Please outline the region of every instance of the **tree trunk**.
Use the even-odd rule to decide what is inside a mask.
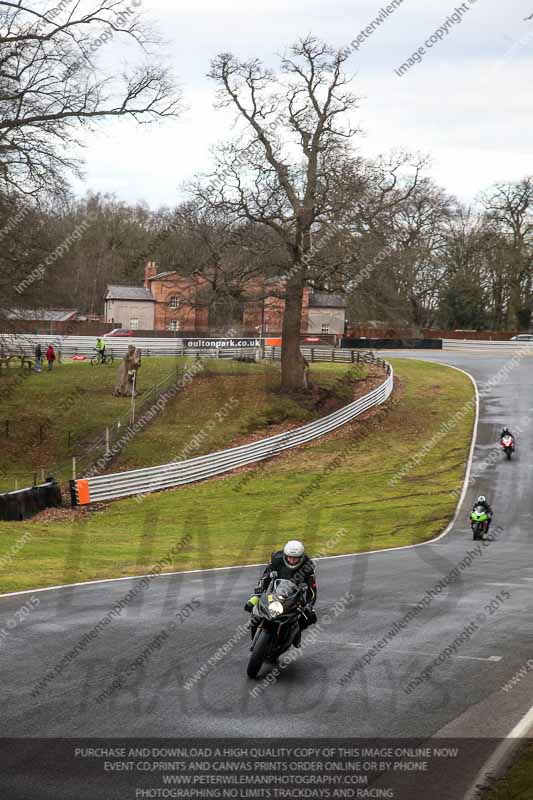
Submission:
[[[283,392],[289,393],[296,392],[302,392],[306,390],[305,371],[305,362],[300,349],[300,337],[304,279],[303,281],[303,269],[296,269],[296,275],[290,278],[287,283],[286,290],[285,308],[283,317],[282,334],[281,388]],[[295,264],[294,269],[299,265]]]

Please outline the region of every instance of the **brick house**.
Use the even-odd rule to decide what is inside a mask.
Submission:
[[[209,309],[206,298],[209,281],[199,275],[186,277],[175,271],[158,272],[156,262],[149,261],[145,266],[144,287],[127,287],[109,286],[105,296],[106,319],[132,329],[181,331],[205,333],[210,331]],[[249,299],[244,300],[240,324],[234,325],[249,333],[256,333],[261,330],[265,333],[281,333],[285,300],[268,295],[269,284],[273,292],[279,280],[264,281],[255,279],[248,282],[245,292]],[[317,292],[305,287],[303,299],[301,333],[343,334],[345,330],[345,302],[340,295]]]
[[[105,314],[105,321],[122,325],[122,327],[131,329],[154,330],[154,301],[151,293],[143,287],[137,287],[109,285],[104,296]]]
[[[314,291],[305,286],[303,293],[301,327],[299,331],[303,334],[307,333],[322,334],[345,334],[345,323],[346,303],[340,295]],[[265,333],[281,333],[284,308],[284,300],[276,297],[266,297],[260,300],[251,300],[246,303],[243,316],[243,325],[246,330],[261,330]],[[256,284],[256,294],[258,288]]]
[[[177,271],[157,272],[156,262],[148,262],[145,269],[144,288],[151,293],[154,301],[154,329],[159,330],[206,332],[209,330],[209,308],[201,302],[202,291],[207,287],[208,281],[200,276],[183,277]]]

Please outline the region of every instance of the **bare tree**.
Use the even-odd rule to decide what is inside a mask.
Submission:
[[[357,131],[342,119],[356,106],[356,98],[344,89],[350,81],[342,69],[347,53],[334,50],[311,35],[295,44],[281,60],[281,74],[277,75],[256,59],[242,62],[230,54],[222,53],[212,62],[210,75],[219,85],[218,105],[235,108],[242,126],[241,132],[229,143],[219,148],[216,174],[204,193],[204,200],[213,206],[227,209],[237,219],[267,226],[279,237],[288,255],[288,269],[283,279],[285,305],[282,330],[282,391],[302,391],[305,387],[305,363],[300,351],[300,333],[303,290],[308,278],[312,248],[311,235],[318,223],[334,218],[339,212],[342,200],[336,191],[339,170],[347,155],[347,142]]]
[[[533,177],[527,177],[516,183],[498,184],[483,197],[488,226],[496,233],[504,237],[508,244],[508,265],[510,297],[509,301],[511,322],[520,328],[529,326],[532,313],[533,245]]]
[[[89,0],[89,6],[63,0],[58,7],[50,7],[39,11],[22,1],[0,0],[0,190],[33,195],[44,190],[54,193],[65,189],[65,173],[80,168],[74,151],[81,129],[108,117],[130,117],[143,122],[175,115],[179,108],[179,93],[168,71],[158,60],[154,52],[159,40],[123,0]],[[103,75],[98,69],[97,61],[100,48],[115,37],[136,42],[146,56],[136,66],[117,77]]]

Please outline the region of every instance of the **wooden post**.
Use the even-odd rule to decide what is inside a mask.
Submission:
[[[354,363],[355,359],[355,351],[353,350],[351,350],[351,360],[352,364]]]
[[[45,474],[44,467],[41,467],[41,483],[43,483],[44,485],[45,479]]]
[[[76,480],[76,457],[73,457],[72,460],[72,479],[75,480]]]
[[[110,438],[109,427],[106,427],[106,431],[105,438],[106,444],[105,455],[108,456],[110,455]]]

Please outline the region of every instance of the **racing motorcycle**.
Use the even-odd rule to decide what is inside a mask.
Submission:
[[[511,460],[512,454],[514,450],[514,441],[511,435],[506,435],[502,437],[501,446],[507,456],[508,460]]]
[[[298,585],[293,581],[286,579],[277,579],[277,574],[274,570],[270,575],[270,582],[267,588],[260,597],[258,603],[252,609],[252,619],[259,622],[250,648],[251,653],[247,668],[247,676],[255,679],[264,661],[274,663],[282,653],[289,649],[300,629],[299,618],[305,603],[305,595],[307,588],[305,584]]]
[[[484,533],[488,531],[489,523],[489,517],[486,510],[483,506],[479,505],[471,512],[470,518],[473,535],[473,539],[476,540],[483,539]]]

